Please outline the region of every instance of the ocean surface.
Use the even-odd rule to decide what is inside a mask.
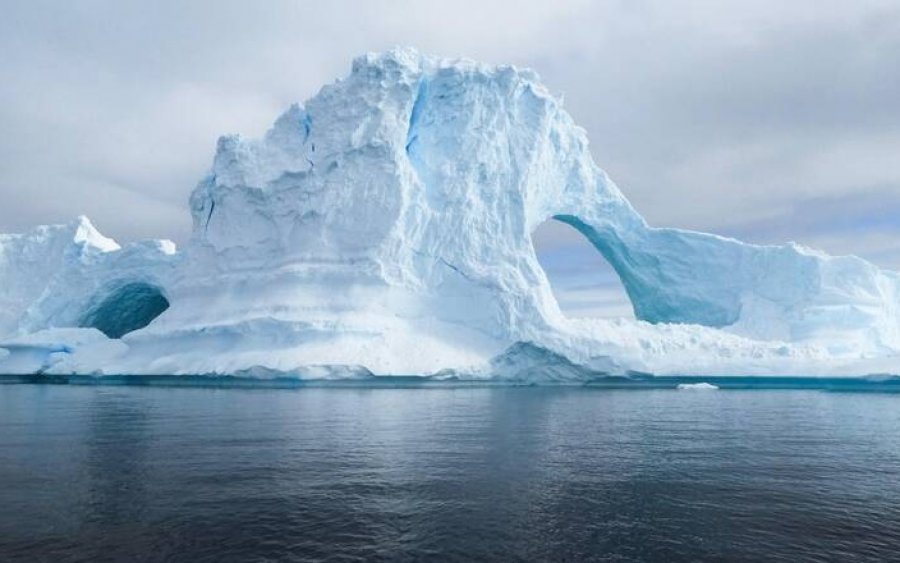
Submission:
[[[900,559],[900,393],[833,392],[813,389],[678,391],[671,389],[434,386],[401,388],[334,387],[287,389],[239,389],[11,384],[0,386],[0,561],[490,561],[883,561]]]

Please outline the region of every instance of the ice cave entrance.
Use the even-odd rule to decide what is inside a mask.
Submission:
[[[555,219],[550,219],[541,224],[531,235],[538,259],[550,282],[551,287],[563,313],[569,317],[617,318],[634,318],[633,307],[618,274],[597,249],[576,229]]]
[[[97,304],[93,306],[83,318],[80,326],[96,328],[110,338],[119,338],[128,333],[145,327],[169,307],[169,302],[159,287],[143,282],[133,282],[119,286],[104,296],[99,297]]]

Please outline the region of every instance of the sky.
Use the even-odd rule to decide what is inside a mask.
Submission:
[[[151,237],[185,241],[189,234],[188,194],[210,165],[217,137],[225,132],[259,136],[290,103],[310,98],[323,85],[347,74],[354,55],[407,44],[429,53],[532,67],[587,132],[595,158],[650,223],[719,233],[758,243],[795,241],[836,254],[857,254],[887,268],[900,269],[900,4],[897,0],[609,1],[565,0],[357,1],[78,1],[6,0],[0,26],[0,232],[18,232],[38,224],[65,222],[86,213],[103,233],[122,242]],[[600,257],[570,227],[547,224],[533,234],[541,261],[565,310],[575,316],[629,314],[619,282]]]

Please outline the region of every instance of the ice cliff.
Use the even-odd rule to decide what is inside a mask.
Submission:
[[[193,237],[179,252],[169,241],[151,241],[122,247],[99,234],[87,219],[18,235],[0,235],[0,372],[115,374],[219,374],[321,378],[399,374],[577,380],[601,373],[712,374],[864,374],[891,364],[900,351],[900,276],[853,257],[831,257],[797,246],[756,246],[708,234],[650,227],[592,159],[585,134],[530,70],[432,58],[407,49],[358,57],[348,77],[325,87],[305,104],[290,107],[261,140],[221,137],[211,170],[190,195]],[[570,320],[561,313],[531,243],[531,231],[550,218],[573,225],[612,264],[622,280],[639,321]]]

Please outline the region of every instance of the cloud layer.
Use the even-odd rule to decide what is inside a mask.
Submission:
[[[190,229],[185,200],[210,162],[217,135],[231,131],[258,136],[290,102],[307,99],[322,85],[346,73],[353,55],[405,43],[429,52],[534,67],[552,90],[564,94],[569,111],[588,132],[596,158],[652,223],[712,231],[760,242],[793,240],[834,253],[856,253],[887,267],[900,268],[900,59],[900,7],[894,0],[830,1],[590,1],[586,0],[417,2],[406,0],[375,2],[202,2],[164,1],[149,3],[86,1],[67,3],[21,0],[6,4],[0,24],[0,191],[0,232],[23,230],[37,223],[67,221],[80,212],[90,215],[105,233],[125,241],[152,236],[185,240]],[[551,277],[567,280],[565,266],[593,260],[574,232],[543,228],[535,237]]]

